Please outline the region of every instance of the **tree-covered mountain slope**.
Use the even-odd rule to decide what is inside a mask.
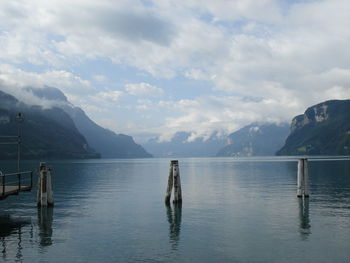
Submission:
[[[99,154],[92,150],[89,146],[85,138],[80,134],[71,118],[62,109],[55,107],[45,109],[38,106],[30,106],[18,101],[15,97],[0,91],[0,136],[16,136],[18,133],[18,125],[20,125],[21,136],[22,140],[21,147],[21,158],[29,159],[50,158],[98,158]],[[1,144],[0,158],[5,159],[12,159],[17,158],[17,144],[7,145]],[[24,121],[19,124],[16,120],[16,116],[18,112],[23,113]],[[10,142],[16,142],[17,138],[1,138],[1,143]]]
[[[117,134],[114,132],[100,126],[90,119],[82,109],[69,103],[66,97],[59,89],[51,87],[47,87],[40,89],[31,89],[34,95],[42,99],[56,103],[61,108],[70,116],[79,131],[86,139],[89,145],[104,158],[139,158],[152,157],[152,155],[145,151],[143,147],[135,143],[132,137],[124,134]]]
[[[309,107],[304,114],[295,117],[292,121],[291,128],[291,132],[286,141],[285,145],[278,151],[277,155],[350,155],[350,100],[331,100]]]

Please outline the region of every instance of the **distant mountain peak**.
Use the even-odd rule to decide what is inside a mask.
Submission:
[[[283,144],[285,139],[289,132],[289,125],[286,123],[277,124],[271,123],[259,123],[255,122],[244,127],[235,132],[231,133],[227,138],[227,145],[218,151],[217,156],[253,156],[274,155],[280,148]]]
[[[31,97],[33,105],[27,105],[18,101],[15,97],[6,93],[0,91],[0,101],[1,99],[0,109],[22,111],[26,114],[35,110],[37,115],[42,116],[42,120],[49,123],[54,122],[53,127],[62,128],[59,133],[67,134],[67,141],[63,142],[58,139],[54,139],[50,141],[54,136],[63,137],[57,132],[53,131],[51,135],[45,133],[45,143],[60,143],[65,146],[61,149],[67,149],[67,144],[73,146],[70,148],[76,147],[77,153],[68,154],[51,152],[49,156],[55,156],[59,158],[72,157],[81,158],[99,156],[98,153],[107,158],[136,158],[153,157],[148,153],[139,145],[135,143],[132,137],[127,135],[117,134],[98,125],[89,118],[82,109],[71,104],[63,92],[56,88],[47,86],[42,88],[26,87],[25,91],[35,96]],[[0,116],[1,123],[7,124],[7,115],[4,114]],[[24,96],[20,99],[24,100],[29,96]],[[45,148],[41,151],[45,155]],[[38,134],[32,134],[33,137]],[[56,151],[59,152],[56,146]]]
[[[185,131],[180,131],[175,133],[171,140],[167,141],[159,141],[158,138],[153,138],[142,144],[143,147],[149,152],[158,157],[213,157],[217,152],[221,148],[225,145],[225,139],[219,136],[217,132],[212,133],[210,136],[204,137],[197,137],[193,139],[191,137],[193,133]]]
[[[46,86],[42,88],[37,88],[27,87],[26,90],[31,92],[36,96],[39,98],[47,100],[55,101],[68,102],[68,100],[64,93],[60,90],[56,88],[47,86]]]

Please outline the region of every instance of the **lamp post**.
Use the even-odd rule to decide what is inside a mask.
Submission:
[[[20,124],[24,121],[24,117],[22,113],[19,113],[16,115],[17,127],[18,142],[17,146],[18,144],[17,151],[18,149],[17,158],[17,168],[18,174],[20,171],[20,151],[21,137]]]

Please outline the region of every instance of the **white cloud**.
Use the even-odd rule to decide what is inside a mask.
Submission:
[[[199,80],[210,80],[211,78],[208,74],[202,71],[201,69],[192,68],[187,71],[186,71],[184,75],[188,78],[190,79]]]
[[[116,91],[100,92],[98,93],[93,97],[99,101],[105,101],[114,102],[118,102],[123,95],[123,92],[114,90]]]
[[[202,95],[200,89],[182,94],[169,92],[176,95],[173,101],[163,97],[159,103],[151,105],[126,96],[130,105],[121,105],[126,109],[160,111],[156,118],[164,120],[161,126],[143,124],[145,129],[164,133],[187,129],[199,130],[197,134],[206,134],[215,129],[231,131],[248,122],[260,119],[272,121],[288,120],[295,114],[302,113],[306,107],[324,100],[350,98],[350,54],[348,47],[350,40],[350,4],[348,0],[290,1],[268,0],[227,0],[179,1],[172,0],[150,1],[145,6],[142,1],[122,0],[118,1],[104,0],[52,1],[36,0],[27,2],[15,1],[0,1],[0,78],[4,87],[41,86],[47,85],[61,88],[73,103],[97,110],[103,106],[120,104],[124,92],[137,97],[160,96],[167,94],[169,89],[161,80],[182,79],[196,83],[204,81],[214,89]],[[110,62],[143,71],[148,84],[129,74],[118,78],[114,87],[95,88],[87,79],[92,79],[96,85],[103,85],[114,75],[101,75],[91,68],[80,74],[70,69],[95,60]],[[39,68],[38,72],[21,70],[21,66],[30,64]]]
[[[277,0],[242,0],[244,1],[237,0],[233,1],[219,0],[213,1],[209,0],[199,1],[193,0],[189,0],[191,1],[186,1],[186,5],[192,8],[196,8],[200,10],[204,13],[208,13],[212,15],[214,21],[221,20],[231,20],[233,21],[241,19],[252,19],[265,22],[275,22],[281,20],[281,12],[279,4]]]
[[[105,75],[97,74],[92,76],[95,81],[99,82],[103,82],[107,81],[107,77]]]
[[[68,93],[85,93],[93,92],[95,89],[91,87],[90,82],[85,80],[80,77],[69,72],[64,70],[49,70],[42,73],[30,72],[22,70],[16,67],[12,66],[8,64],[0,64],[0,78],[6,85],[19,86],[19,87],[30,86],[36,87],[38,88],[46,86],[51,86],[59,88]]]
[[[226,134],[234,131],[243,126],[256,121],[262,121],[278,123],[284,122],[286,119],[290,119],[304,110],[298,103],[286,102],[287,98],[265,99],[258,101],[247,101],[235,96],[202,96],[191,100],[187,100],[160,102],[161,107],[173,109],[180,113],[179,117],[170,117],[166,119],[166,124],[157,131],[163,134],[162,139],[167,140],[178,131],[186,131],[191,132],[196,131],[194,136],[205,137],[209,136],[215,131],[219,131]]]
[[[29,104],[35,104],[40,105],[42,104],[36,96],[32,95],[30,91],[26,91],[24,88],[30,87],[35,88],[42,88],[46,86],[56,87],[63,91],[72,102],[80,104],[81,100],[81,94],[89,95],[97,91],[91,86],[89,81],[83,79],[69,72],[62,70],[58,70],[46,71],[42,73],[28,72],[7,64],[0,64],[0,75],[1,89],[13,95],[19,99]]]
[[[156,97],[160,96],[164,94],[164,92],[162,89],[145,82],[140,82],[142,83],[130,83],[125,85],[124,87],[127,93],[131,94],[129,95],[140,96],[145,96]]]

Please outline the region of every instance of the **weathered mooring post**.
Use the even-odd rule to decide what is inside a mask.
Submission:
[[[298,160],[298,165],[297,184],[297,197],[301,198],[304,197],[309,197],[309,185],[308,166],[308,161],[306,158],[302,158]]]
[[[182,201],[182,195],[181,186],[180,175],[179,170],[178,161],[175,161],[173,166],[174,184],[174,198],[173,202],[176,203],[181,203]]]
[[[173,203],[180,203],[182,202],[182,198],[181,183],[179,170],[178,161],[176,160],[172,160],[170,164],[170,168],[169,173],[167,190],[166,191],[165,202],[168,206],[170,203],[172,189],[174,189],[174,198]]]
[[[171,195],[173,187],[173,162],[171,161],[170,165],[168,181],[168,184],[166,192],[165,201],[166,204],[170,204]]]
[[[37,189],[37,202],[38,206],[44,207],[47,206],[53,206],[54,202],[53,197],[52,185],[51,174],[51,170],[47,167],[45,163],[41,162],[39,168],[38,188]]]

